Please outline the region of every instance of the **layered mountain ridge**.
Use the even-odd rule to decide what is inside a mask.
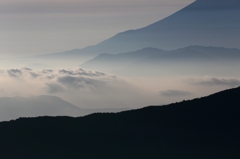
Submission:
[[[201,73],[197,70],[202,70],[203,74],[213,74],[214,70],[210,73],[210,69],[205,69],[206,66],[213,69],[215,68],[215,72],[219,72],[220,69],[224,73],[226,68],[233,67],[229,69],[231,70],[237,66],[239,66],[240,54],[240,49],[232,49],[221,47],[192,46],[182,48],[168,51],[155,48],[146,48],[136,51],[124,53],[114,54],[101,54],[90,60],[82,64],[81,67],[88,69],[114,73],[118,74],[120,72],[124,73],[133,74],[140,71],[140,74],[144,72],[149,72],[153,71],[153,75],[158,71],[160,75],[164,75],[161,72],[164,72],[166,69],[169,73],[180,74],[187,71],[198,73]],[[175,71],[178,69],[182,69],[182,71]]]

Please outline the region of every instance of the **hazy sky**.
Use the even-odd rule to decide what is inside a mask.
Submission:
[[[0,58],[37,54],[51,53],[74,49],[96,44],[118,33],[126,30],[140,28],[157,21],[171,14],[193,2],[194,0],[128,0],[67,0],[0,0],[0,33],[1,37],[0,42]]]

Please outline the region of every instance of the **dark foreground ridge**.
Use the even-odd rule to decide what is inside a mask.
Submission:
[[[127,111],[119,113],[111,113],[95,114],[83,117],[76,118],[64,117],[54,117],[24,118],[13,121],[0,123],[0,142],[1,140],[0,155],[0,159],[54,159],[73,159],[77,158],[90,159],[227,159],[240,159],[240,88],[235,88],[198,99],[176,103],[165,106],[152,106],[137,110]]]

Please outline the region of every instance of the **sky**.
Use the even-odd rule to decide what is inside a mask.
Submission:
[[[143,27],[155,22],[181,9],[194,1],[195,0],[149,0],[147,1],[139,0],[67,0],[9,0],[0,0],[0,33],[1,37],[0,42],[0,59],[5,58],[60,52],[78,48],[83,48],[90,45],[94,45],[118,33],[131,29],[135,29]]]
[[[112,1],[107,0],[7,0],[0,0],[0,33],[1,37],[0,42],[0,101],[3,101],[1,97],[13,97],[12,99],[19,97],[32,97],[42,95],[56,96],[70,103],[82,108],[100,109],[101,108],[139,108],[150,105],[160,105],[205,96],[225,89],[240,86],[240,76],[235,68],[239,68],[239,63],[237,60],[220,62],[218,60],[214,63],[210,60],[197,65],[194,61],[189,61],[183,66],[179,65],[181,60],[177,63],[171,63],[157,67],[150,65],[146,67],[145,63],[134,72],[126,75],[105,71],[100,71],[99,66],[92,70],[81,68],[80,58],[69,60],[64,59],[60,60],[53,58],[23,58],[3,59],[8,58],[42,54],[55,53],[94,45],[119,33],[128,30],[141,28],[158,21],[178,11],[194,1],[194,0],[119,0]],[[124,68],[129,68],[132,66],[134,71],[134,65],[126,65]],[[181,70],[187,70],[188,74],[181,73]]]

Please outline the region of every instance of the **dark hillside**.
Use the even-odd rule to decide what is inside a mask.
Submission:
[[[2,159],[14,159],[19,158],[28,159],[32,158],[39,159],[65,158],[73,159],[77,158],[92,159],[96,158],[105,159],[160,159],[224,159],[228,158],[235,159],[240,159],[240,88],[228,90],[205,97],[184,102],[171,104],[166,106],[152,106],[137,110],[127,111],[119,113],[112,113],[94,114],[87,116],[78,118],[62,117],[54,117],[24,118],[13,121],[0,123],[0,138],[1,144],[0,155]]]

